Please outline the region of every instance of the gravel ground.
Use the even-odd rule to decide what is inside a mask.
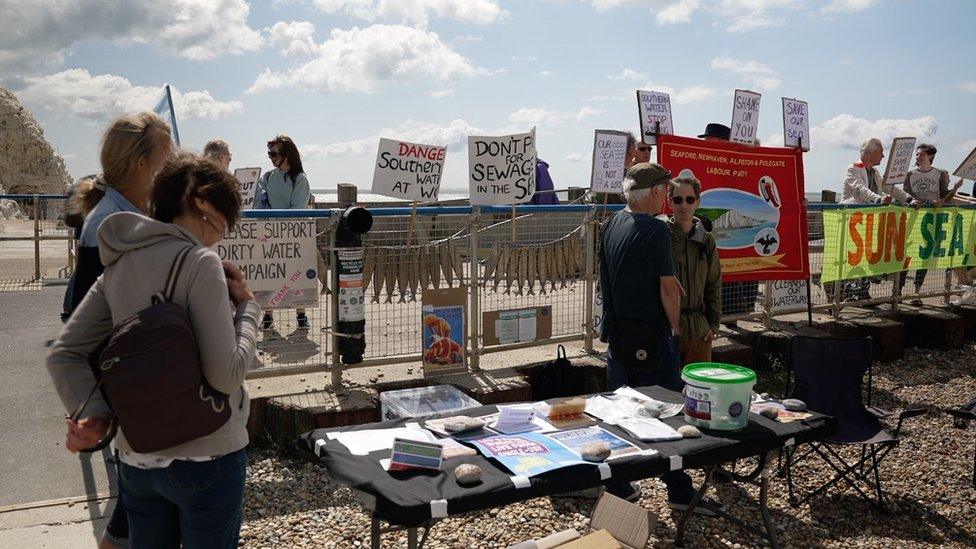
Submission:
[[[887,457],[880,471],[893,514],[881,515],[852,491],[835,487],[809,504],[793,510],[786,501],[786,481],[777,480],[772,483],[770,502],[772,516],[784,547],[976,547],[976,490],[970,485],[975,429],[961,430],[953,427],[951,418],[939,410],[968,402],[976,393],[976,348],[971,344],[959,351],[909,350],[904,361],[875,365],[877,404],[894,409],[918,405],[931,409],[928,415],[910,420],[903,426],[903,443]],[[242,544],[247,547],[368,547],[369,519],[348,489],[340,486],[319,466],[305,461],[281,459],[266,451],[253,454],[248,475]],[[571,527],[584,532],[594,502],[577,499],[536,498],[517,505],[446,519],[432,529],[426,548],[497,548]],[[763,544],[755,532],[722,520],[693,518],[685,544],[692,547],[751,547]],[[643,481],[642,505],[658,513],[661,518],[649,544],[654,547],[673,547],[674,518],[666,507],[663,483],[653,479]],[[759,489],[746,485],[724,485],[712,492],[738,517],[754,522],[759,520],[755,503]],[[827,465],[813,462],[794,471],[801,485],[830,473]],[[384,547],[405,547],[405,533],[384,534]],[[702,475],[691,472],[697,483]]]

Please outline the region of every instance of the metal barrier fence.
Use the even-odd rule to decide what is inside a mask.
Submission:
[[[322,277],[320,302],[306,311],[312,327],[299,331],[295,310],[271,310],[273,323],[260,339],[257,368],[249,374],[256,377],[331,370],[334,382],[340,382],[342,369],[421,360],[422,343],[421,306],[425,292],[433,288],[465,288],[468,298],[467,341],[469,368],[477,371],[481,354],[561,341],[582,340],[585,348],[592,349],[594,295],[598,276],[597,251],[600,224],[623,205],[579,205],[470,208],[466,206],[403,208],[371,208],[375,225],[363,239],[366,252],[366,327],[367,349],[363,364],[341,367],[330,328],[336,324],[329,278]],[[63,224],[64,196],[0,195],[0,199],[15,200],[27,219],[0,220],[1,281],[68,277],[74,265],[72,231]],[[845,206],[812,203],[808,210],[808,227],[812,309],[838,315],[843,307],[910,301],[937,296],[946,301],[956,290],[949,270],[918,271],[826,284],[820,280],[823,263],[823,211]],[[528,307],[548,307],[552,317],[552,337],[543,341],[485,346],[481,324],[483,311],[513,310]],[[724,322],[751,318],[768,324],[775,316],[806,311],[802,308],[770,311],[771,282],[726,284],[723,289]],[[332,272],[332,241],[338,210],[245,211],[245,217],[312,219],[316,220],[321,273]]]
[[[63,223],[66,198],[62,195],[24,195],[2,194],[0,198],[7,218],[0,220],[0,285],[5,289],[15,289],[30,282],[53,278],[67,278],[74,270],[75,251],[73,230]]]

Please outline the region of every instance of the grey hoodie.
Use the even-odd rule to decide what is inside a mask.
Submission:
[[[178,226],[157,221],[136,213],[122,212],[108,216],[98,230],[100,258],[106,268],[70,318],[47,359],[47,367],[64,406],[71,413],[86,398],[96,381],[88,363],[88,356],[110,333],[115,324],[151,305],[152,294],[163,291],[167,274],[177,253],[187,246],[195,247],[188,255],[176,286],[173,301],[187,308],[198,345],[203,375],[215,389],[230,395],[232,414],[228,422],[212,434],[154,454],[172,457],[202,457],[223,455],[244,448],[248,442],[246,426],[250,408],[243,375],[254,357],[260,309],[255,301],[244,303],[233,309],[221,263],[216,253],[202,246],[195,236]],[[109,408],[97,391],[83,415],[92,416],[108,413]],[[119,448],[132,452],[125,438],[124,429],[120,429],[115,442]]]

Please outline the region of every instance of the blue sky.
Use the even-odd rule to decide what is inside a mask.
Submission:
[[[708,122],[730,122],[733,89],[746,88],[763,93],[759,135],[765,145],[782,145],[781,96],[808,100],[813,128],[812,151],[805,156],[807,190],[840,189],[845,166],[857,158],[856,146],[866,138],[912,135],[939,145],[936,165],[952,170],[976,143],[976,38],[971,29],[976,3],[966,0],[547,0],[281,0],[249,3],[242,0],[51,0],[15,3],[0,0],[0,11],[13,15],[0,20],[0,84],[13,90],[32,111],[75,177],[97,171],[98,137],[109,120],[122,112],[152,108],[165,82],[178,89],[177,113],[184,148],[197,149],[214,136],[230,142],[236,167],[269,165],[263,144],[277,133],[291,134],[301,149],[312,188],[334,188],[337,182],[353,182],[368,191],[379,136],[449,146],[442,188],[467,188],[466,134],[526,131],[535,123],[540,157],[549,162],[556,187],[588,186],[594,128],[637,131],[636,88],[670,92],[676,133],[696,136]]]

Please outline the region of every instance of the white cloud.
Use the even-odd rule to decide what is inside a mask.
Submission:
[[[317,47],[315,57],[306,63],[278,72],[267,69],[259,75],[248,92],[253,93],[289,87],[316,92],[351,91],[374,92],[383,84],[394,82],[434,81],[441,84],[458,79],[486,73],[440,40],[437,34],[421,29],[399,25],[373,25],[362,29],[355,27],[349,30],[333,29],[329,39]]]
[[[976,81],[969,81],[971,82],[966,82],[958,84],[958,88],[963,91],[974,93],[976,93]]]
[[[956,151],[964,153],[968,153],[975,149],[976,149],[976,139],[971,139],[958,144],[955,148]]]
[[[462,119],[456,119],[446,125],[428,124],[420,124],[408,120],[396,128],[384,128],[374,135],[365,138],[325,145],[307,145],[302,148],[302,154],[317,157],[331,157],[360,156],[375,154],[379,139],[382,137],[432,145],[446,146],[451,150],[459,150],[466,144],[468,135],[484,133],[482,129],[472,126]]]
[[[700,0],[678,0],[655,12],[655,21],[657,25],[661,25],[685,23],[690,23],[694,12],[700,8]]]
[[[629,68],[624,68],[620,74],[616,75],[612,75],[608,76],[608,79],[613,80],[644,80],[648,78],[648,74],[634,70]]]
[[[840,64],[845,67],[851,67],[855,64],[853,60],[844,58],[840,62]]]
[[[606,113],[606,109],[598,109],[588,106],[584,106],[575,114],[575,118],[578,122],[590,117],[602,115]]]
[[[785,18],[778,18],[758,16],[743,16],[735,19],[726,29],[728,33],[740,33],[759,28],[765,28],[781,26],[786,24]]]
[[[269,28],[264,28],[264,33],[268,38],[271,46],[279,49],[282,56],[306,56],[315,53],[317,46],[314,39],[315,26],[309,21],[292,21],[288,22],[280,21]]]
[[[900,90],[894,90],[886,92],[887,97],[903,97],[920,96],[929,94],[931,92],[926,88],[914,88],[916,89]]]
[[[553,125],[563,122],[566,118],[565,114],[542,108],[520,108],[508,116],[508,120],[514,124],[521,125],[526,127],[537,126],[548,124]]]
[[[313,4],[320,10],[328,14],[342,13],[348,16],[371,22],[380,21],[426,26],[430,15],[442,18],[481,25],[489,25],[509,15],[496,0],[314,0]]]
[[[542,70],[537,73],[537,75],[545,77],[552,76],[554,75],[554,72],[550,70]]]
[[[705,86],[695,85],[682,88],[671,95],[672,100],[677,104],[687,104],[699,102],[709,99],[717,94],[715,90]]]
[[[886,146],[894,137],[907,136],[913,136],[922,141],[935,142],[938,126],[934,117],[926,116],[913,119],[881,119],[873,121],[847,114],[840,114],[812,128],[811,133],[812,140],[819,146],[823,146],[839,148],[856,149],[866,140],[873,137],[881,140]]]
[[[717,92],[712,88],[701,85],[697,85],[685,86],[679,89],[670,86],[648,82],[637,88],[630,88],[617,95],[602,95],[590,96],[586,100],[591,102],[612,101],[633,101],[635,98],[635,89],[667,93],[670,97],[672,102],[676,104],[689,104],[704,101],[715,96]]]
[[[249,4],[244,0],[46,0],[14,3],[5,1],[0,9],[0,74],[11,76],[35,74],[61,65],[73,46],[81,43],[101,41],[120,43],[145,43],[167,54],[194,60],[212,59],[225,54],[236,54],[258,50],[263,44],[261,34],[248,26]]]
[[[878,0],[831,0],[828,4],[821,9],[821,13],[826,14],[852,14],[869,8],[876,4]]]
[[[521,62],[526,62],[533,63],[537,61],[537,58],[534,56],[512,56],[512,60],[514,61]]]
[[[564,157],[564,161],[575,163],[582,162],[585,158],[583,154],[574,152],[569,154]]]
[[[434,90],[430,91],[427,95],[433,98],[442,98],[447,97],[455,93],[455,89],[451,88],[444,88],[446,89]]]
[[[103,120],[126,113],[150,110],[159,102],[163,92],[162,86],[142,86],[134,85],[124,77],[109,74],[93,75],[82,69],[72,69],[49,75],[25,78],[27,86],[19,93],[28,104],[52,111],[95,120]],[[173,98],[178,121],[182,119],[207,119],[212,120],[237,115],[243,111],[243,104],[238,101],[218,101],[206,90],[182,92],[173,89]]]
[[[773,90],[779,88],[781,84],[781,80],[777,77],[775,71],[769,66],[764,63],[753,60],[749,60],[745,61],[727,56],[712,58],[710,65],[712,69],[725,70],[737,74],[743,75],[743,81],[748,83],[752,86],[764,90]]]

